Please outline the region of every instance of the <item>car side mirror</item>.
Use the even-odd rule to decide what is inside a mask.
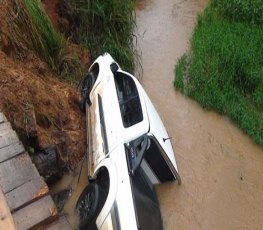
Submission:
[[[126,149],[126,153],[128,164],[128,165],[129,172],[132,176],[138,167],[139,168],[140,165],[142,161],[143,157],[148,145],[148,137],[146,134],[125,145]]]
[[[117,64],[116,63],[112,63],[110,66],[110,68],[113,74],[115,74],[118,70],[119,68]]]

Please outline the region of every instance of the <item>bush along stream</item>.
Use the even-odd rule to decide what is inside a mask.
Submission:
[[[215,110],[221,114],[226,115],[234,122],[258,144],[263,146],[263,50],[262,42],[263,34],[263,0],[257,0],[253,1],[247,0],[211,0],[209,5],[198,18],[191,41],[191,48],[189,52],[181,57],[176,65],[175,72],[176,75],[174,83],[175,87],[184,94],[196,100],[205,108]]]

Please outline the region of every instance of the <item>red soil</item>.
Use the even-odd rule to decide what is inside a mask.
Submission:
[[[13,53],[15,52],[5,32],[7,7],[8,1],[0,1],[0,111],[4,113],[7,117],[25,145],[33,147],[35,151],[48,147],[50,145],[55,145],[61,156],[70,166],[74,167],[84,155],[86,143],[85,133],[85,115],[80,111],[78,106],[79,98],[79,93],[77,89],[62,81],[51,71],[50,67],[30,51],[28,51],[23,60],[18,60]],[[57,25],[58,17],[55,6],[57,1],[42,1],[47,4],[46,8],[55,26]],[[89,61],[87,50],[83,50],[75,45],[73,45],[78,52],[85,65],[88,65]],[[36,142],[33,146],[29,139],[31,129],[36,129]],[[32,125],[33,120],[33,127],[28,127]]]

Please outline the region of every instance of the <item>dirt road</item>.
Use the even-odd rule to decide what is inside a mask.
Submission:
[[[173,87],[174,71],[174,65],[176,61],[188,48],[190,39],[196,16],[205,6],[208,1],[188,0],[138,0],[137,13],[137,27],[138,46],[142,53],[143,79],[143,84],[161,116],[170,134],[173,138],[177,161],[183,184],[179,186],[174,183],[162,185],[157,188],[164,222],[164,228],[168,230],[179,229],[189,229],[194,230],[203,229],[207,230],[226,229],[262,229],[263,223],[263,149],[257,146],[225,117],[219,115],[213,112],[204,111],[198,104],[175,91]]]

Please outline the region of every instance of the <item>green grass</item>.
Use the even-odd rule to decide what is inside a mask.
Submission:
[[[259,0],[254,1],[244,0],[212,0],[208,7],[198,18],[191,42],[191,49],[189,53],[180,58],[176,66],[176,70],[175,87],[185,94],[195,99],[205,108],[215,110],[220,113],[228,116],[246,133],[259,145],[263,145],[263,44],[263,1]]]
[[[83,70],[81,68],[80,58],[71,51],[69,43],[65,39],[63,35],[55,30],[40,0],[17,0],[9,10],[9,21],[7,33],[12,43],[15,48],[16,54],[22,60],[27,54],[29,50],[33,51],[40,58],[47,63],[60,79],[64,80],[73,85],[76,85],[79,81],[83,74]]]
[[[10,12],[12,18],[9,27],[9,36],[14,45],[26,48],[32,50],[43,60],[49,64],[51,68],[59,72],[61,62],[65,47],[65,41],[62,35],[54,30],[51,22],[44,9],[40,0],[21,0],[16,2],[16,4],[13,9],[9,9],[16,15],[14,15]]]
[[[263,22],[263,0],[211,0],[212,7],[220,12],[220,14],[232,21],[247,22],[253,24],[262,24]]]
[[[64,49],[65,43],[63,36],[55,31],[50,20],[45,11],[40,0],[25,0],[25,4],[27,8],[29,14],[31,18],[33,30],[31,30],[32,34],[31,33],[30,40],[31,46],[39,55],[42,58],[50,64],[55,69],[58,61],[59,61]]]
[[[134,53],[132,48],[133,42],[133,30],[135,23],[133,12],[134,8],[134,1],[130,0],[88,0],[84,1],[80,0],[71,0],[71,4],[74,10],[81,36],[81,43],[88,48],[91,52],[93,59],[105,52],[110,53],[119,63],[125,70],[132,71],[134,70]]]

